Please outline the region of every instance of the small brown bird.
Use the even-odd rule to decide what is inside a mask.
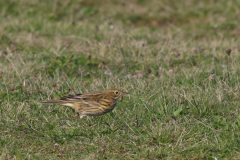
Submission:
[[[67,106],[69,106],[77,111],[77,115],[75,118],[79,117],[79,113],[81,116],[80,115],[81,120],[84,116],[97,116],[105,114],[113,110],[115,107],[117,103],[118,98],[120,98],[121,99],[124,94],[128,94],[128,92],[124,92],[120,90],[116,89],[108,89],[107,91],[101,92],[90,93],[82,94],[71,95],[64,97],[60,98],[60,100],[54,101],[43,101],[39,103],[48,104],[59,104]]]

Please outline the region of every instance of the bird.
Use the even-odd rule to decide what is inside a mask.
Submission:
[[[107,113],[113,110],[115,107],[119,98],[122,100],[124,94],[129,94],[128,92],[124,92],[118,89],[112,88],[113,89],[108,89],[102,92],[98,92],[88,93],[82,94],[70,95],[60,98],[60,100],[50,101],[42,101],[38,103],[45,104],[58,104],[71,107],[73,109],[77,112],[77,115],[72,118],[78,118],[80,113],[80,119],[83,119],[83,117],[88,116],[99,116]]]

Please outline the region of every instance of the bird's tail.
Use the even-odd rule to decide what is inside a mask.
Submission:
[[[69,101],[60,100],[58,101],[42,101],[38,103],[47,104],[58,104],[68,106],[73,107],[73,103],[67,102]]]

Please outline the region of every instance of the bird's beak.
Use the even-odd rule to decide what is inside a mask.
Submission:
[[[130,94],[127,92],[123,92],[123,94]]]

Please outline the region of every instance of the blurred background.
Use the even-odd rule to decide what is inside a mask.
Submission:
[[[0,159],[116,159],[120,157],[125,159],[217,159],[226,158],[239,159],[239,136],[240,130],[239,105],[239,82],[240,66],[239,62],[240,8],[240,0],[227,1],[223,0],[187,0],[183,1],[167,0],[107,0],[103,1],[87,0],[52,0],[0,0],[0,155]],[[75,113],[69,108],[55,105],[43,106],[37,103],[40,101],[54,99],[70,94],[102,91],[108,88],[118,88],[131,94],[124,98],[111,113],[98,117],[87,117],[83,121],[70,119]]]

